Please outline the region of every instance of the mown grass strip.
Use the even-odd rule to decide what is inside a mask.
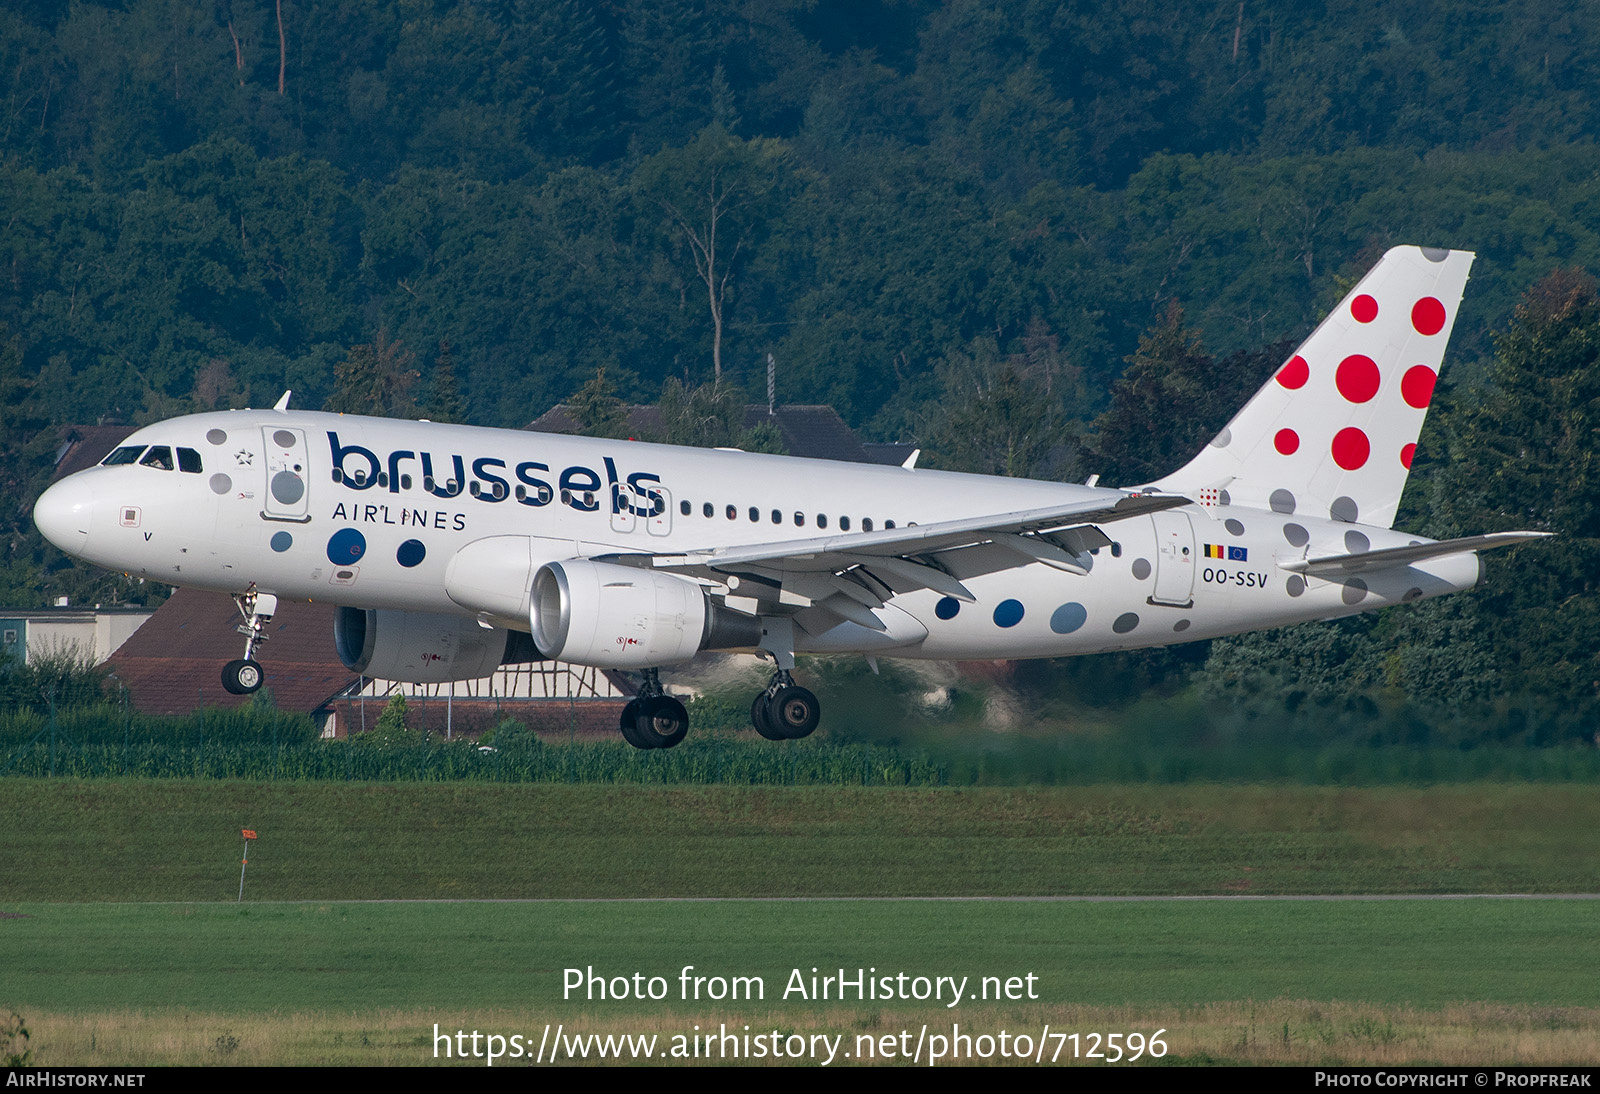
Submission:
[[[0,1003],[23,1012],[158,1008],[239,1014],[436,1007],[442,1023],[472,1022],[480,1010],[538,1008],[565,1021],[583,1016],[743,1014],[750,1020],[836,1009],[909,1011],[951,1019],[981,1000],[981,977],[1032,977],[1035,997],[1013,1000],[1017,1009],[1068,1006],[1198,1006],[1227,1000],[1283,998],[1436,1007],[1471,1001],[1522,1006],[1600,1007],[1600,944],[1593,901],[1490,899],[1464,901],[1120,903],[835,902],[387,904],[167,905],[10,905],[0,928],[8,969]],[[835,974],[841,969],[887,975],[967,977],[967,995],[952,1009],[948,1000],[815,999],[810,970]],[[668,989],[664,1000],[589,998],[588,987],[564,995],[565,969],[591,969],[601,977],[661,976]],[[764,989],[749,1001],[684,997],[683,967],[705,977],[760,977]]]
[[[230,901],[237,893],[241,827],[259,830],[246,883],[246,899],[539,898],[686,896],[846,896],[1253,893],[1583,892],[1600,890],[1591,848],[1600,820],[1600,800],[1583,786],[1495,784],[1417,788],[1332,789],[1291,786],[1232,786],[934,789],[566,786],[537,785],[11,779],[0,794],[0,898],[21,901]]]

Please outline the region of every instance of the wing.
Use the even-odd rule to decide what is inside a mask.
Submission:
[[[883,530],[666,554],[621,554],[596,556],[598,560],[665,570],[719,585],[729,607],[760,614],[790,614],[804,630],[816,634],[846,620],[882,633],[886,626],[873,612],[894,595],[927,589],[971,603],[976,599],[963,583],[964,579],[1037,562],[1080,575],[1089,572],[1089,551],[1112,542],[1097,526],[1191,503],[1183,496],[1099,491],[1098,496],[1055,506]]]

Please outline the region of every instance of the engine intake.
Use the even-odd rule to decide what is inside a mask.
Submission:
[[[449,615],[340,607],[335,615],[334,638],[339,659],[351,671],[381,679],[421,683],[438,683],[483,678],[505,663],[539,659],[525,635],[499,628],[484,629],[473,619]]]

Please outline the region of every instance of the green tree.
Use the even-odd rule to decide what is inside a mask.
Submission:
[[[414,390],[419,374],[414,367],[415,355],[390,338],[386,328],[380,328],[373,343],[351,347],[346,359],[335,368],[335,389],[324,408],[332,412],[410,418],[415,412]]]
[[[631,408],[618,397],[615,386],[607,377],[603,365],[594,377],[568,399],[565,406],[578,427],[578,432],[586,436],[623,439],[629,436],[629,421]]]

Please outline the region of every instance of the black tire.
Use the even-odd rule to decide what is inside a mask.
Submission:
[[[264,672],[259,662],[243,659],[237,659],[226,663],[221,674],[224,689],[232,694],[241,695],[253,694],[260,689],[264,680]]]
[[[766,710],[774,729],[781,733],[784,738],[797,739],[809,736],[817,727],[820,721],[820,705],[815,695],[805,688],[792,686],[778,689]]]
[[[689,726],[688,714],[683,704],[673,697],[664,695],[641,700],[635,723],[635,734],[639,739],[649,742],[645,747],[660,748],[671,748],[680,743],[686,736]]]
[[[638,735],[636,724],[641,701],[636,699],[628,702],[624,708],[620,720],[620,731],[626,742],[637,749],[646,750],[655,747],[643,739]]]
[[[756,696],[753,702],[751,710],[751,720],[760,735],[767,739],[776,741],[787,739],[773,725],[770,719],[767,693],[763,691]]]

